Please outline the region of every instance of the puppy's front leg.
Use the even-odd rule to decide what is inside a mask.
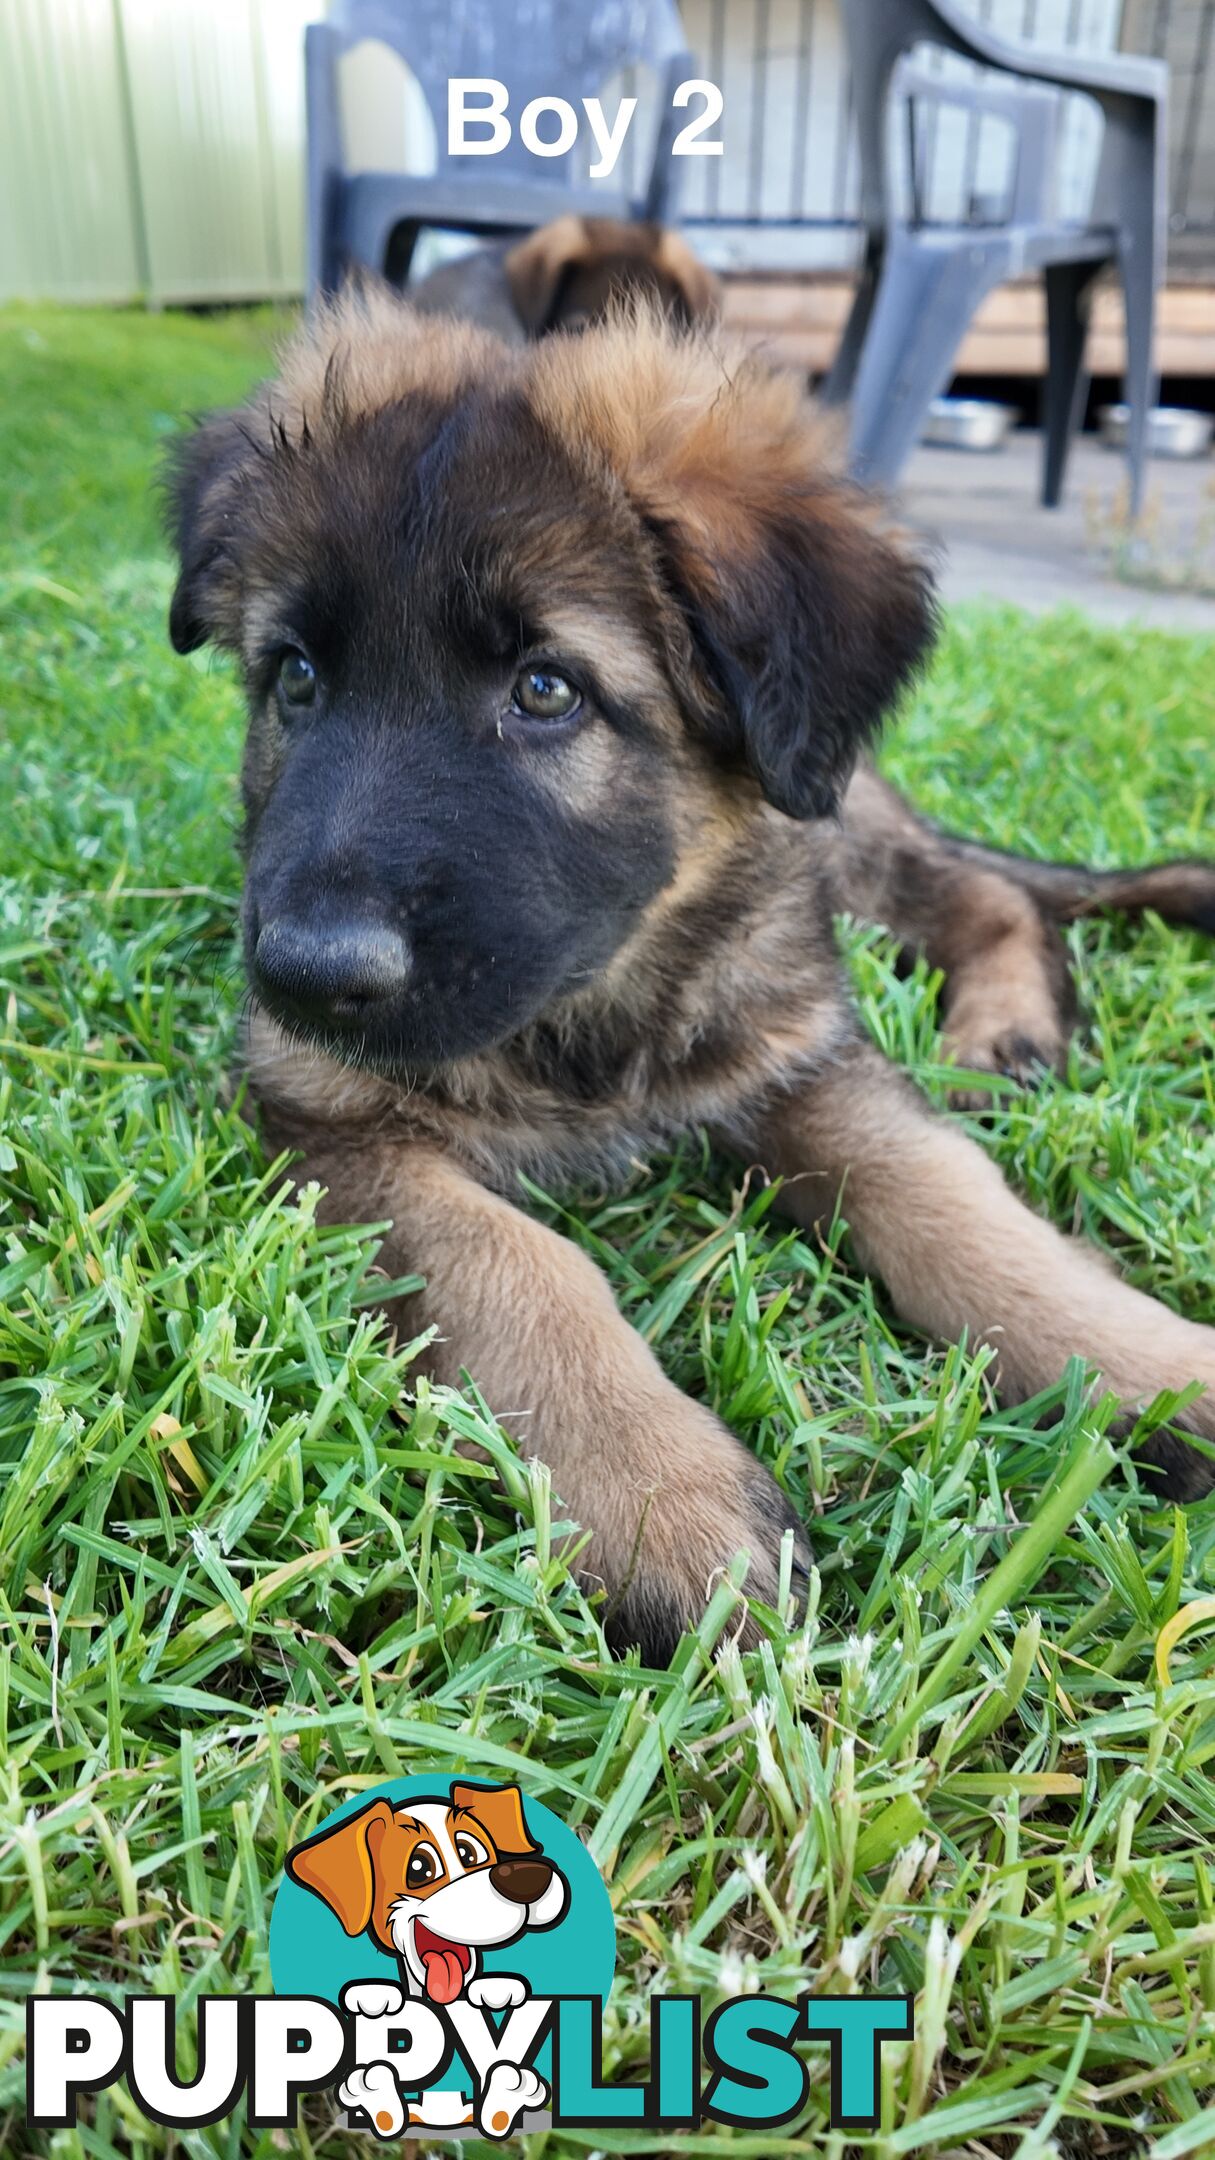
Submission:
[[[1016,1199],[982,1149],[932,1110],[871,1044],[860,1044],[785,1099],[727,1136],[788,1182],[780,1195],[783,1208],[806,1226],[830,1222],[838,1194],[863,1263],[883,1278],[901,1315],[931,1335],[992,1343],[998,1353],[997,1381],[1006,1400],[1022,1400],[1057,1382],[1069,1357],[1077,1354],[1098,1367],[1104,1384],[1136,1411],[1161,1391],[1201,1381],[1207,1389],[1181,1421],[1198,1435],[1215,1440],[1215,1330],[1183,1319],[1120,1280],[1089,1247],[1060,1233]],[[1162,1432],[1146,1448],[1172,1497],[1194,1497],[1209,1488],[1215,1468],[1209,1457]]]
[[[555,1490],[575,1519],[593,1534],[582,1568],[588,1585],[606,1587],[612,1637],[641,1644],[650,1662],[667,1662],[682,1631],[700,1616],[713,1577],[742,1549],[750,1554],[747,1590],[769,1603],[777,1597],[781,1536],[793,1527],[801,1566],[806,1562],[805,1538],[777,1484],[717,1418],[677,1390],[619,1311],[604,1276],[577,1248],[479,1184],[444,1153],[374,1135],[344,1144],[325,1132],[296,1175],[317,1178],[329,1189],[324,1212],[333,1221],[392,1219],[384,1260],[394,1273],[418,1272],[427,1282],[403,1316],[412,1329],[435,1323],[442,1337],[426,1360],[433,1376],[455,1384],[465,1367],[523,1444],[551,1466]]]

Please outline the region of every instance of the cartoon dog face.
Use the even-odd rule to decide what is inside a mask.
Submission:
[[[456,1783],[449,1797],[425,1797],[394,1807],[382,1798],[295,1848],[287,1857],[287,1873],[331,1907],[349,1936],[367,1932],[379,1948],[398,1958],[411,1991],[439,2004],[453,2002],[476,1970],[478,1950],[516,1941],[527,1929],[552,1927],[563,1917],[568,1901],[568,1883],[527,1829],[518,1786],[485,1787]]]

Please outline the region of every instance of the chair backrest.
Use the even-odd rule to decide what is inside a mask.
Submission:
[[[963,58],[1015,92],[1025,80],[1064,91],[1061,108],[1050,118],[1041,97],[1003,104],[1002,116],[1015,123],[1025,142],[1012,214],[1015,219],[1032,216],[1037,189],[1032,160],[1068,126],[1086,98],[1096,98],[1104,111],[1126,91],[1141,99],[1147,92],[1143,71],[1153,64],[1118,56],[1073,53],[1038,56],[1037,47],[998,35],[980,14],[977,0],[841,0],[850,66],[859,148],[861,221],[871,236],[884,230],[896,213],[888,161],[888,95],[899,57],[923,44]],[[1001,92],[992,99],[982,87],[954,101],[971,105],[974,116],[1001,107]],[[1083,222],[1088,208],[1069,210],[1069,222]],[[1123,87],[1117,90],[1111,75],[1117,74]],[[1100,123],[1086,111],[1083,122]]]
[[[671,65],[686,58],[687,47],[675,0],[337,0],[327,19],[347,48],[365,39],[377,39],[401,56],[417,80],[434,120],[440,169],[446,162],[446,89],[450,78],[497,78],[510,94],[511,142],[494,158],[491,170],[525,171],[530,179],[566,180],[573,155],[539,161],[519,141],[518,120],[525,105],[538,96],[561,96],[580,113],[579,99],[598,94],[613,75],[641,65],[654,71],[664,92]]]
[[[923,109],[942,108],[967,115],[971,124],[988,119],[1006,123],[1013,134],[1011,168],[996,200],[1000,225],[1037,225],[1047,221],[1054,192],[1060,123],[1066,101],[1061,91],[1037,84],[1002,78],[963,79],[930,71],[905,57],[896,64],[892,77],[892,97],[906,102],[908,125],[908,176],[909,215],[912,223],[924,222],[927,177],[920,154],[923,143],[917,121]],[[965,204],[962,213],[970,216],[974,204]]]

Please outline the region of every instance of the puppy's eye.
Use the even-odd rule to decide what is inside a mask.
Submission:
[[[490,1856],[478,1839],[466,1832],[462,1832],[455,1838],[455,1849],[462,1866],[469,1869],[475,1868],[483,1864]]]
[[[554,721],[570,717],[580,708],[581,696],[577,689],[560,674],[542,666],[522,670],[514,685],[511,702],[516,710],[534,719]]]
[[[307,706],[315,700],[317,686],[317,677],[315,669],[304,653],[297,648],[290,647],[284,650],[280,657],[277,678],[279,688],[285,701],[293,707]]]
[[[408,1888],[413,1889],[424,1887],[437,1880],[441,1871],[437,1853],[428,1845],[422,1844],[415,1847],[407,1863],[405,1879]]]

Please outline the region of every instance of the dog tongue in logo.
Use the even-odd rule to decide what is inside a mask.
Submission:
[[[471,1963],[470,1952],[466,1946],[452,1943],[435,1933],[420,1921],[415,1924],[415,1946],[424,1969],[426,1994],[430,2000],[442,2005],[452,2002],[459,1996],[464,1977]]]

